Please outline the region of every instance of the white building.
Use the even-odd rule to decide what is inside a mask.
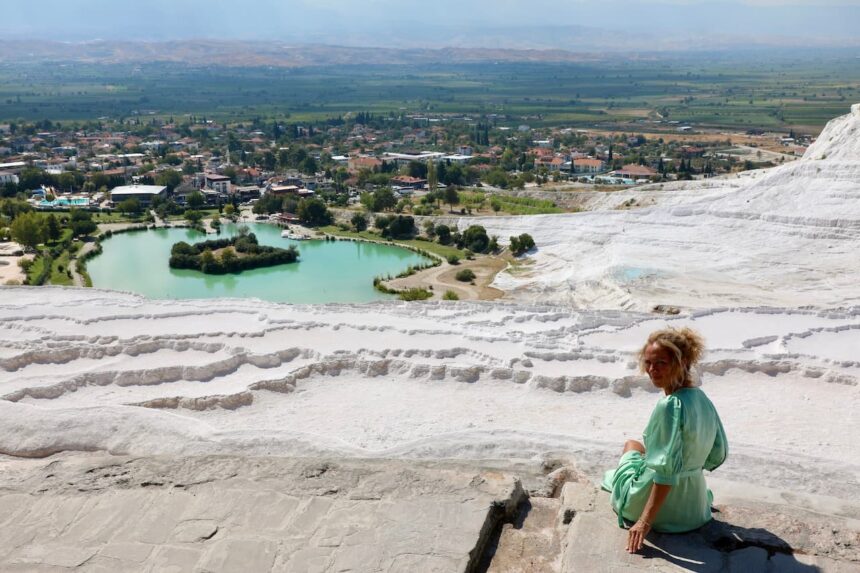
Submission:
[[[438,161],[444,157],[443,153],[426,151],[416,154],[394,153],[385,153],[382,158],[385,161],[393,162],[399,166],[406,165],[413,161],[423,163],[425,163],[430,160],[434,160]]]
[[[138,199],[142,205],[149,205],[155,197],[165,198],[167,194],[167,187],[154,185],[132,185],[130,186],[123,186],[117,187],[111,190],[111,199],[114,203],[118,203],[127,199]]]
[[[18,184],[19,180],[18,176],[14,173],[7,171],[0,171],[0,185],[4,185],[8,183]]]
[[[204,187],[223,194],[230,194],[231,190],[231,182],[229,177],[223,175],[208,173],[204,174]]]
[[[27,166],[27,162],[11,162],[7,163],[0,163],[0,171],[7,171],[15,173],[19,173]]]

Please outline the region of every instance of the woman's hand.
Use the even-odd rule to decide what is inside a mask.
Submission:
[[[645,538],[652,528],[646,521],[638,520],[629,530],[627,548],[628,553],[635,553],[640,549],[644,543]]]

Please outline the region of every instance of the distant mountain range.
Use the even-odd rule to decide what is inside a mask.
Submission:
[[[452,47],[436,48],[404,45],[400,47],[365,47],[357,45],[363,39],[356,37],[338,38],[348,44],[334,45],[322,43],[290,43],[278,40],[262,41],[223,40],[107,41],[100,40],[79,42],[0,40],[0,64],[22,64],[42,62],[67,62],[107,64],[163,62],[192,65],[300,67],[365,64],[380,65],[456,64],[490,62],[585,62],[619,58],[649,60],[691,52],[690,41],[675,37],[672,44],[655,40],[650,51],[637,51],[643,37],[625,39],[616,34],[607,37],[606,32],[582,27],[544,28],[545,34],[541,41],[529,41],[529,28],[521,28],[522,40],[506,36],[501,32],[499,38],[488,33],[478,37],[444,36],[438,44]],[[722,44],[711,41],[706,51],[739,50],[730,38]],[[745,49],[785,50],[778,42],[747,45]],[[808,55],[816,46],[807,46],[803,52]],[[800,57],[792,46],[791,57]],[[705,46],[699,45],[699,51],[705,51]],[[548,48],[563,44],[564,48]]]
[[[600,59],[601,55],[555,49],[447,48],[436,49],[416,48],[402,49],[324,45],[320,44],[292,45],[279,41],[259,42],[241,41],[193,40],[150,42],[95,41],[78,43],[42,41],[25,43],[5,40],[0,42],[0,63],[69,62],[109,64],[115,63],[173,62],[194,65],[257,66],[295,67],[364,64],[373,65],[396,64],[468,63],[497,61],[512,62],[580,62]]]

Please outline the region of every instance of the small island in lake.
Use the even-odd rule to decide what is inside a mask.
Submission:
[[[235,237],[215,240],[209,240],[192,244],[181,241],[173,245],[169,262],[170,268],[196,270],[208,274],[219,274],[236,273],[247,270],[296,262],[300,252],[292,245],[285,249],[259,245],[255,235],[246,231]]]

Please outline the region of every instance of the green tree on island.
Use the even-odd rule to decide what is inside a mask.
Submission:
[[[215,265],[216,261],[215,257],[213,253],[210,249],[206,249],[201,253],[200,258],[200,265],[202,272],[207,272],[211,267]]]
[[[237,257],[236,253],[233,248],[228,247],[224,249],[221,253],[221,262],[225,267],[229,268],[233,263]]]

